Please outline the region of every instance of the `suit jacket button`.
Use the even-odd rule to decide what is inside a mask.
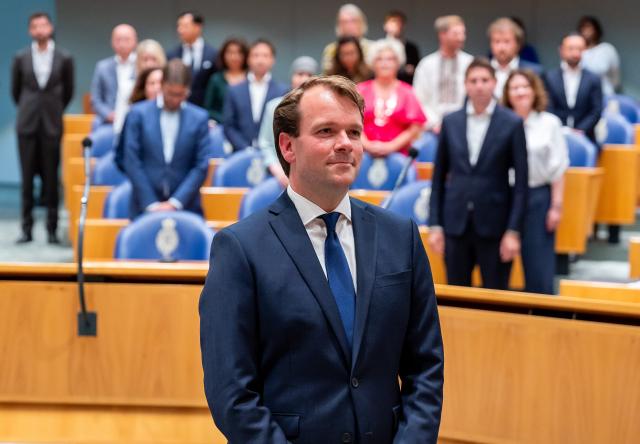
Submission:
[[[349,444],[347,443],[352,443],[352,434],[348,432],[344,432],[342,436],[342,443]]]
[[[351,380],[351,384],[353,388],[357,388],[359,385],[359,380],[355,377],[354,376]]]

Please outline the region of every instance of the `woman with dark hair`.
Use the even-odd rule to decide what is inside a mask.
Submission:
[[[155,67],[153,68],[148,68],[141,71],[138,75],[129,101],[131,104],[146,100],[155,99],[160,92],[162,79],[162,67]]]
[[[603,30],[601,25],[597,18],[592,16],[583,16],[578,23],[577,30],[582,35],[586,42],[587,48],[582,54],[582,66],[586,69],[596,74],[602,78],[602,88],[604,96],[613,95],[620,88],[620,59],[617,51],[613,45],[607,42],[602,42]]]
[[[336,50],[332,60],[331,66],[325,72],[326,75],[341,75],[357,83],[372,79],[372,73],[365,61],[363,51],[357,38],[348,36],[339,38],[336,44]]]
[[[218,54],[218,71],[210,77],[206,90],[203,106],[209,113],[210,119],[222,124],[224,101],[227,88],[246,80],[247,67],[247,59],[249,50],[245,41],[238,38],[229,38],[223,44]]]
[[[542,80],[530,70],[514,70],[506,81],[502,98],[504,105],[510,108],[524,120],[524,124],[528,159],[528,176],[529,187],[524,226],[521,235],[521,252],[525,277],[525,291],[534,293],[553,294],[553,280],[555,272],[555,231],[561,219],[564,181],[564,173],[569,164],[567,145],[563,135],[561,121],[554,115],[546,111],[547,97]]]

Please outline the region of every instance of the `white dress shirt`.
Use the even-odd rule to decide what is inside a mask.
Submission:
[[[50,39],[47,43],[47,48],[41,52],[36,41],[32,42],[32,61],[34,73],[39,87],[44,90],[51,74],[55,45],[54,41]]]
[[[269,83],[271,79],[271,73],[266,73],[260,81],[258,81],[253,73],[250,71],[247,75],[247,79],[249,83],[249,88],[253,120],[257,123],[261,117],[268,90]]]
[[[189,67],[193,67],[193,72],[199,71],[201,67],[204,47],[204,41],[202,37],[198,37],[192,45],[182,43],[182,60],[185,65]]]
[[[287,193],[294,204],[310,239],[325,276],[327,276],[326,268],[324,247],[327,234],[325,223],[319,217],[327,212],[314,203],[294,191],[290,185],[287,188]],[[357,292],[357,286],[355,250],[355,243],[354,239],[351,215],[351,204],[348,192],[333,211],[341,213],[336,225],[335,230],[345,255],[352,277],[354,288]]]
[[[477,114],[470,100],[469,100],[466,107],[467,121],[467,125],[466,134],[469,153],[469,159],[471,166],[475,166],[479,157],[491,119],[494,110],[496,105],[496,100],[492,100],[486,109],[482,113]]]
[[[528,160],[528,181],[531,188],[550,184],[561,178],[569,165],[568,149],[566,141],[563,135],[562,124],[558,117],[545,111],[540,112],[532,111],[524,122]]]
[[[422,59],[416,67],[413,83],[415,93],[422,106],[424,112],[427,117],[427,126],[431,128],[439,125],[445,115],[461,108],[465,99],[464,75],[467,68],[473,59],[472,55],[462,51],[457,52],[454,63],[447,64],[440,51],[436,51]],[[452,93],[453,97],[451,101],[444,101],[441,97],[441,76],[442,72],[449,72],[454,78],[455,83]]]
[[[574,69],[570,67],[564,60],[561,64],[563,82],[567,104],[570,109],[574,109],[577,98],[578,91],[582,75],[582,68],[580,64]],[[567,126],[573,128],[574,126],[574,120],[573,116],[568,116],[567,121]]]
[[[497,60],[493,59],[491,60],[491,64],[495,70],[496,82],[496,86],[494,91],[494,95],[497,99],[501,99],[503,94],[504,87],[508,78],[512,71],[518,69],[519,65],[519,56],[515,56],[509,63],[506,67],[501,67]]]
[[[135,71],[136,55],[133,51],[126,60],[122,60],[119,56],[115,56],[116,63],[117,85],[117,92],[114,113],[114,132],[118,135],[121,131],[125,117],[129,108],[129,101],[135,82]]]
[[[595,73],[602,78],[602,89],[605,96],[615,94],[615,89],[620,85],[620,58],[618,53],[614,46],[606,42],[602,42],[595,46],[586,50],[582,54],[581,61],[583,68]]]
[[[161,110],[160,115],[160,124],[163,147],[163,151],[165,163],[170,164],[174,154],[176,141],[180,125],[180,111],[170,111],[164,108],[164,104],[162,95],[158,95],[157,102],[158,106]]]

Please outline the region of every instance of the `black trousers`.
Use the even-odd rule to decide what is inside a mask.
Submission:
[[[445,260],[448,284],[452,285],[471,286],[472,271],[475,265],[479,265],[481,274],[483,287],[495,289],[507,289],[508,285],[512,262],[505,263],[501,261],[499,252],[501,239],[479,237],[474,228],[473,219],[470,214],[465,232],[460,236],[453,236],[447,235],[445,239]]]
[[[58,187],[58,171],[60,159],[60,136],[52,137],[37,132],[31,135],[18,135],[19,154],[22,180],[21,192],[22,204],[22,229],[24,233],[31,233],[33,225],[33,217],[32,212],[34,204],[33,185],[35,176],[40,176],[42,184],[42,191],[43,203],[47,209],[47,217],[46,228],[49,233],[53,233],[57,230],[58,220],[59,192]]]
[[[553,288],[555,269],[555,232],[549,232],[546,228],[546,218],[551,202],[551,189],[548,185],[529,189],[527,208],[522,236],[522,257],[525,279],[525,291],[534,293],[553,294]]]

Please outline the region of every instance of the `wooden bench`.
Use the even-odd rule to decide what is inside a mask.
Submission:
[[[639,167],[638,156],[640,152],[635,145],[605,145],[602,150],[599,161],[599,165],[604,171],[601,190],[596,213],[595,222],[606,224],[623,225],[635,223],[635,213],[639,190],[638,179]]]
[[[630,269],[629,271],[629,275],[631,279],[636,279],[640,280],[640,237],[631,237],[629,244],[629,248],[628,257]]]
[[[83,137],[88,135],[91,131],[91,125],[93,125],[93,120],[95,116],[92,114],[65,114],[62,116],[63,134],[81,134]]]
[[[632,303],[640,303],[640,285],[633,283],[626,284],[624,283],[615,283],[588,281],[561,280],[559,288],[559,295],[580,298],[615,302]]]

